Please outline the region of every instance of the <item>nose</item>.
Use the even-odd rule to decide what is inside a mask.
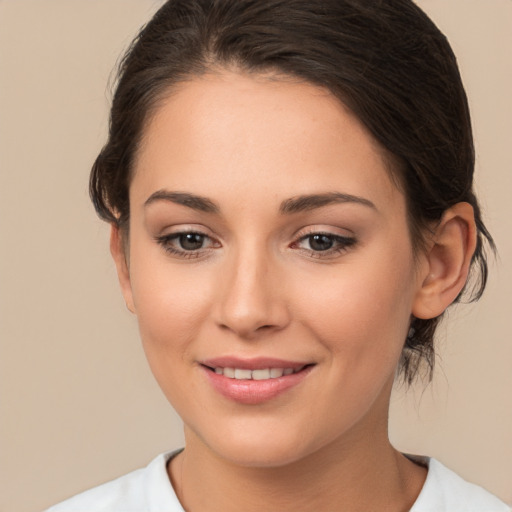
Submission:
[[[282,272],[279,271],[278,265],[272,265],[270,257],[263,252],[257,254],[253,252],[249,255],[238,254],[232,261],[226,261],[226,269],[219,278],[223,292],[217,308],[217,322],[220,327],[231,331],[241,338],[248,339],[254,339],[265,333],[275,332],[284,329],[290,322],[289,310],[287,304]]]

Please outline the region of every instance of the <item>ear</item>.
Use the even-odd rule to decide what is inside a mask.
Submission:
[[[132,292],[129,269],[129,265],[127,260],[126,249],[122,235],[118,226],[114,224],[111,224],[110,243],[110,250],[116,266],[119,281],[122,293],[128,309],[133,313],[135,313],[135,309]]]
[[[446,210],[435,230],[426,252],[421,279],[420,287],[414,299],[412,314],[417,318],[428,319],[441,315],[445,310],[456,298],[466,283],[472,258],[476,245],[476,228],[473,208],[469,203],[461,202]]]

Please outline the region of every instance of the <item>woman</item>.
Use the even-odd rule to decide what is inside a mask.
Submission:
[[[109,140],[95,162],[91,176],[91,195],[99,215],[111,225],[111,248],[127,307],[137,315],[142,341],[152,370],[162,389],[185,423],[185,450],[160,456],[146,468],[78,496],[49,510],[215,511],[220,510],[418,511],[504,511],[510,508],[482,489],[464,481],[436,461],[402,455],[391,446],[387,433],[389,399],[395,377],[410,383],[421,374],[430,375],[434,358],[433,337],[437,323],[448,306],[462,297],[471,270],[475,275],[474,299],[480,297],[486,282],[485,243],[494,244],[482,220],[472,186],[474,155],[468,106],[454,57],[443,35],[412,2],[269,0],[167,1],[141,33],[125,57],[112,107]]]

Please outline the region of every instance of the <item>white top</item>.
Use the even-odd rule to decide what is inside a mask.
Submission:
[[[45,512],[185,512],[178,500],[168,477],[166,466],[169,459],[178,452],[168,452],[158,456],[145,468],[139,469],[117,479],[77,495],[51,508]],[[511,508],[484,489],[466,481],[434,459],[426,459],[429,466],[428,475],[422,490],[410,512],[512,512]]]

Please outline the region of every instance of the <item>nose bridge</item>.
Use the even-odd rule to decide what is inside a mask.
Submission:
[[[225,263],[224,275],[219,276],[222,282],[223,291],[218,320],[220,325],[236,333],[241,337],[250,338],[265,330],[278,330],[284,327],[288,322],[288,314],[285,299],[279,288],[279,281],[275,276],[279,273],[276,262],[271,253],[263,245],[252,238],[251,242],[235,249]]]

